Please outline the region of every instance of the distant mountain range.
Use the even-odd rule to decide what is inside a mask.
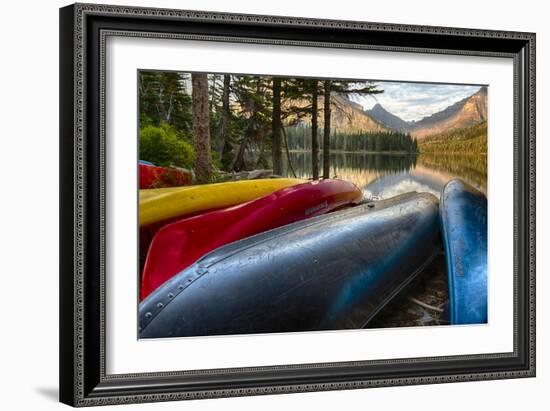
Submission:
[[[331,129],[337,132],[353,134],[374,132],[397,131],[410,134],[419,140],[430,135],[439,134],[454,129],[467,127],[481,123],[487,120],[487,87],[481,87],[476,93],[453,104],[443,110],[426,117],[418,121],[405,121],[398,116],[386,110],[381,104],[377,104],[369,110],[364,110],[361,105],[351,100],[344,94],[332,94],[331,101],[333,108],[331,112]],[[322,131],[323,117],[322,111],[323,101],[320,96],[319,104],[320,110],[318,119],[320,128]],[[312,121],[307,117],[300,122],[310,126]],[[294,105],[308,104],[305,102],[293,101]]]
[[[376,104],[372,109],[365,111],[365,113],[386,127],[398,131],[409,133],[419,139],[435,134],[443,133],[452,129],[469,127],[487,120],[487,87],[481,87],[476,93],[455,103],[441,111],[426,117],[418,121],[405,121],[384,109],[380,104]]]
[[[366,132],[380,132],[391,131],[391,128],[386,126],[363,110],[363,106],[351,100],[344,94],[333,93],[331,96],[331,103],[332,107],[331,114],[331,129],[337,132],[343,133],[356,134]],[[320,96],[318,105],[320,108],[318,118],[319,127],[322,130],[324,119],[322,110],[324,102]],[[299,107],[308,104],[306,101],[295,100],[290,103]],[[306,117],[301,120],[301,123],[311,127],[311,117]]]

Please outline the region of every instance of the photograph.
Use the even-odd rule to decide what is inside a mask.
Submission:
[[[321,78],[240,73],[221,73],[139,69],[137,73],[139,159],[138,163],[139,259],[137,310],[139,339],[370,329],[488,324],[487,255],[488,96],[491,88],[486,84],[466,84],[397,80]]]

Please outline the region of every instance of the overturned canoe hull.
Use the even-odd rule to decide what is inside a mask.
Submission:
[[[280,189],[303,183],[305,180],[281,178],[274,179],[234,181],[230,182],[181,187],[175,187],[139,190],[139,210],[140,230],[139,235],[140,257],[140,266],[142,270],[152,240],[158,231],[167,224],[186,218],[212,211],[237,205],[262,197]]]
[[[144,298],[175,274],[183,270],[207,253],[226,244],[272,229],[329,212],[343,206],[360,203],[363,193],[352,183],[335,178],[296,185],[279,190],[271,194],[240,205],[202,214],[166,225],[155,235],[149,249],[142,276],[141,289],[141,298]]]
[[[485,195],[461,180],[452,180],[445,186],[441,198],[440,211],[443,242],[445,249],[449,289],[450,324],[479,324],[487,322],[487,201]]]
[[[261,180],[248,180],[183,187],[177,187],[141,190],[139,194],[139,215],[140,227],[168,220],[177,217],[182,218],[189,215],[235,205],[266,195],[283,188],[299,184],[305,181],[297,179],[277,178]]]
[[[441,247],[438,218],[438,200],[430,194],[414,193],[359,206],[295,223],[235,242],[215,250],[169,280],[147,297],[139,306],[140,338],[151,338],[302,331],[361,328],[428,264]]]
[[[166,187],[174,187],[190,185],[192,182],[192,176],[190,171],[184,169],[163,167],[156,166],[150,163],[148,164],[140,160],[139,167],[139,185],[140,189],[148,189]]]

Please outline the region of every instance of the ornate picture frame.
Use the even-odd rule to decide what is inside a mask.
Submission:
[[[60,9],[60,213],[60,401],[69,405],[84,406],[360,388],[530,377],[535,376],[535,34],[531,33],[327,20],[84,4],[76,4]],[[105,206],[106,190],[105,98],[106,76],[106,39],[111,36],[165,39],[192,39],[203,41],[385,51],[457,56],[478,56],[508,59],[513,62],[514,80],[514,149],[514,220],[509,222],[514,226],[513,351],[507,352],[397,359],[356,360],[349,362],[337,362],[194,370],[179,370],[125,374],[107,374],[106,369],[106,252],[105,235],[108,225]]]

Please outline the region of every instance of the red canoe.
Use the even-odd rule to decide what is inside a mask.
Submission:
[[[174,187],[187,185],[191,184],[192,180],[191,173],[187,170],[175,168],[169,168],[140,163],[139,166],[139,175],[140,173],[139,181],[140,189],[158,188],[167,187]]]
[[[362,192],[354,184],[343,180],[331,179],[305,183],[282,189],[264,197],[239,205],[218,210],[183,219],[165,226],[159,230],[153,239],[146,259],[141,282],[141,300],[146,297],[159,286],[209,252],[223,245],[278,227],[335,210],[335,209],[362,201]]]

